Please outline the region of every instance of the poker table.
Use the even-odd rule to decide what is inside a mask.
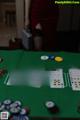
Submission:
[[[52,70],[58,68],[62,68],[66,74],[67,73],[68,73],[69,68],[75,67],[78,68],[80,67],[80,54],[78,53],[71,53],[60,51],[62,52],[35,52],[19,50],[7,51],[9,50],[0,50],[0,57],[3,58],[3,62],[1,63],[0,64],[0,69],[5,68],[6,68],[8,72],[2,77],[0,77],[0,101],[7,99],[19,100],[22,101],[24,107],[28,106],[30,109],[30,119],[36,119],[34,120],[44,119],[48,119],[52,120],[53,118],[58,119],[58,118],[62,120],[63,119],[67,118],[71,119],[72,118],[76,119],[80,119],[80,113],[77,112],[77,108],[80,103],[80,92],[78,91],[73,91],[71,87],[69,86],[67,86],[63,89],[52,89],[48,86],[46,86],[46,85],[39,88],[35,88],[28,86],[24,85],[20,86],[7,86],[4,82],[8,73],[15,69],[24,69],[24,68],[28,70],[28,69],[33,68],[48,70]],[[60,110],[61,111],[57,114],[50,114],[44,105],[46,101],[47,101],[50,100],[55,101],[58,106]],[[64,58],[63,62],[58,63],[53,60],[51,61],[43,61],[39,58],[43,55],[49,55],[60,56]]]

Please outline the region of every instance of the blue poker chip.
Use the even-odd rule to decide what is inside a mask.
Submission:
[[[51,55],[49,55],[49,60],[54,60],[55,56]]]
[[[22,116],[24,116],[28,113],[27,112],[25,108],[22,108],[20,112],[21,117]]]
[[[13,120],[29,120],[29,117],[27,116],[16,115],[12,115],[14,116],[10,119]]]
[[[27,115],[19,117],[20,119],[18,120],[29,120],[29,117]]]
[[[29,118],[30,117],[26,116],[25,115],[24,120],[29,120]]]

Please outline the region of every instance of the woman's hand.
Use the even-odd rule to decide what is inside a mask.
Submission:
[[[36,29],[42,30],[42,27],[40,23],[38,23],[35,28]]]

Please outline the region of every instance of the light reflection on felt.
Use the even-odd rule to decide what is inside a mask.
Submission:
[[[26,71],[17,71],[11,72],[8,79],[6,83],[6,85],[10,86],[13,85],[11,86],[21,85],[25,85],[33,87],[41,87],[44,82],[45,82],[46,76],[46,72],[42,70],[30,70]]]

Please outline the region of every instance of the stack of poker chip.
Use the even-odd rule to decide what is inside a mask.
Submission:
[[[0,112],[4,112],[5,111],[9,112],[9,120],[29,120],[28,116],[29,112],[29,109],[28,108],[24,108],[22,107],[22,103],[19,101],[13,101],[9,99],[6,100],[5,100],[1,103],[0,104]]]
[[[62,62],[63,60],[63,58],[59,56],[49,55],[43,55],[39,58],[44,61],[51,60],[53,60],[57,62]]]
[[[51,101],[46,101],[45,104],[46,107],[50,113],[55,114],[55,113],[59,113],[59,109],[57,105],[56,106],[55,102]]]

